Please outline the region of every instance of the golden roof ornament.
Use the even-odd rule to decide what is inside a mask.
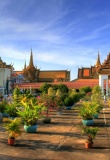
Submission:
[[[98,67],[101,66],[100,58],[99,51],[98,53],[98,57],[97,58],[96,65],[94,66]]]
[[[34,66],[33,61],[33,57],[32,50],[31,48],[31,52],[30,59],[29,66]]]

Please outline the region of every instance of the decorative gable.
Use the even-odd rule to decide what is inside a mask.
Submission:
[[[110,75],[110,52],[108,56],[107,54],[107,58],[102,64],[98,71],[99,74],[106,74]]]

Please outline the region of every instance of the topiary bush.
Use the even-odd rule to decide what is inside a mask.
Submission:
[[[73,93],[75,94],[70,94],[70,96],[73,100],[74,103],[78,102],[80,99],[80,94],[78,93]]]
[[[72,106],[74,103],[72,97],[69,96],[65,98],[64,103],[65,106]]]

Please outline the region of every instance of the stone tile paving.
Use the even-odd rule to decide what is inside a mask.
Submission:
[[[40,120],[38,123],[39,126],[37,130],[37,133],[33,134],[28,134],[24,132],[23,128],[22,127],[23,134],[19,137],[17,138],[15,146],[9,146],[7,143],[7,135],[1,125],[0,128],[0,160],[98,160],[96,159],[105,160],[110,160],[110,108],[108,109],[105,105],[104,109],[106,109],[100,112],[99,118],[95,120],[94,126],[100,126],[100,130],[98,133],[94,142],[94,147],[91,149],[85,149],[84,143],[85,139],[85,136],[81,134],[81,130],[78,126],[81,124],[81,120],[78,116],[78,110],[74,106],[72,110],[64,110],[62,115],[58,115],[54,114],[52,117],[52,121],[51,124],[43,124]],[[104,117],[105,115],[105,119],[104,121]]]

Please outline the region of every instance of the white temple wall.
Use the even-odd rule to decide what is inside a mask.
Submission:
[[[99,86],[100,86],[102,90],[102,94],[104,95],[104,80],[106,83],[106,96],[108,96],[108,75],[104,74],[105,75],[99,75]]]
[[[4,86],[6,83],[7,78],[10,79],[11,75],[11,69],[5,68],[0,68],[0,86],[3,87],[4,87]]]

